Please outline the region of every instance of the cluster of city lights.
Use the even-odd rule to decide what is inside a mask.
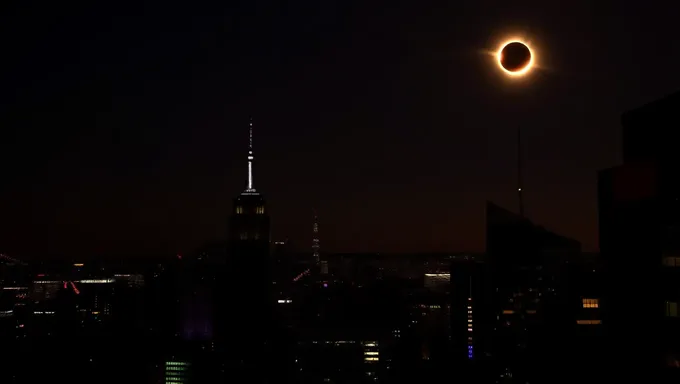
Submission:
[[[292,280],[295,282],[296,282],[302,278],[310,273],[310,269],[307,269],[298,275]]]

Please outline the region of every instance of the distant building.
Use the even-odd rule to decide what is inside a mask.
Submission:
[[[115,274],[114,277],[116,283],[122,284],[130,288],[144,288],[144,278],[143,274]]]
[[[457,378],[468,379],[473,377],[478,378],[485,372],[484,365],[489,359],[496,317],[496,313],[493,298],[493,287],[490,280],[491,275],[487,264],[479,261],[467,260],[454,260],[451,266],[450,276],[451,318],[452,360],[460,369],[456,372]]]
[[[295,364],[297,368],[294,376],[298,382],[342,382],[373,383],[378,381],[385,364],[381,362],[379,341],[345,340],[330,340],[325,334],[320,340],[302,340],[298,342],[295,354]]]
[[[275,264],[280,265],[286,264],[291,262],[290,258],[292,257],[289,245],[287,240],[283,240],[279,241],[274,241],[272,245],[272,258]]]
[[[441,291],[448,292],[450,284],[450,273],[424,273],[424,288],[435,291]]]
[[[677,309],[680,298],[680,291],[676,288],[680,275],[680,199],[680,158],[677,154],[676,128],[680,125],[680,92],[668,97],[624,114],[622,118],[624,164],[599,172],[598,181],[600,249],[605,269],[605,285],[607,289],[601,304],[604,316],[603,320],[608,330],[611,359],[618,366],[627,366],[626,374],[642,373],[647,375],[658,374],[666,380],[677,380],[680,376],[680,320]]]
[[[313,229],[312,252],[312,261],[317,265],[321,262],[320,255],[320,248],[319,231],[318,218],[316,214],[314,217]]]
[[[270,232],[269,216],[266,211],[266,204],[263,196],[253,189],[247,189],[234,199],[234,210],[231,217],[230,224],[230,241],[233,251],[233,246],[247,246],[251,248],[259,247],[258,251],[263,251],[268,252]]]
[[[189,375],[190,363],[181,361],[169,361],[165,363],[164,370],[164,384],[185,384],[189,383]]]

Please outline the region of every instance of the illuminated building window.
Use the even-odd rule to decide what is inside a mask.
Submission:
[[[602,320],[577,320],[577,324],[582,325],[595,325],[603,323],[600,321]]]
[[[166,362],[165,367],[165,384],[181,384],[187,382],[187,369],[190,364],[186,362]]]
[[[671,317],[678,317],[678,303],[676,302],[668,302],[668,301],[665,303],[666,307],[666,316]]]
[[[514,310],[503,310],[503,314],[514,314]]]
[[[599,299],[585,298],[584,297],[582,301],[583,305],[583,308],[599,308]]]
[[[259,214],[264,214],[264,207],[262,206],[260,206],[256,208],[256,213]]]
[[[666,256],[667,257],[663,257],[662,262],[664,266],[671,267],[680,267],[680,257]]]
[[[236,209],[236,214],[243,214],[243,207],[241,206],[237,206]]]
[[[379,350],[377,342],[364,342],[364,363],[374,363],[379,361]]]
[[[468,327],[467,329],[469,333],[468,336],[468,359],[472,360],[474,355],[473,328],[473,319],[472,308],[469,304],[468,309]],[[468,298],[468,301],[471,301],[471,298]]]

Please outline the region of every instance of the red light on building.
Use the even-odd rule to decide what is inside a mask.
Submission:
[[[613,184],[614,200],[620,202],[641,200],[654,197],[657,193],[657,177],[656,170],[652,164],[636,164],[634,165],[624,165],[615,169],[613,175]]]

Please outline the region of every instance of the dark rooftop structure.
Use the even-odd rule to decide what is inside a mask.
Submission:
[[[622,114],[623,157],[624,163],[653,161],[654,162],[668,162],[679,163],[678,157],[674,155],[676,145],[677,129],[680,125],[680,115],[677,110],[680,105],[680,91],[663,98]]]
[[[562,261],[564,257],[570,254],[576,255],[580,253],[581,246],[578,241],[559,235],[531,222],[530,220],[503,208],[491,202],[487,202],[486,209],[487,231],[486,235],[487,255],[493,263],[506,264],[536,264],[546,261],[549,256],[553,262]]]

